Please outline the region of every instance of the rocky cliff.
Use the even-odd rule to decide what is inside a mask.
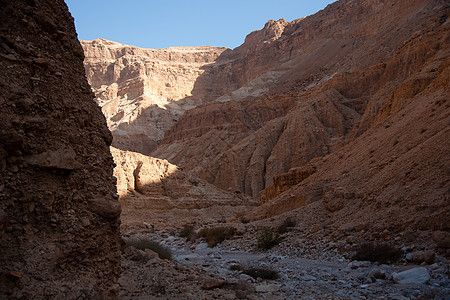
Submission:
[[[114,136],[113,146],[123,149],[148,154],[153,150],[164,135],[164,132],[170,129],[178,117],[184,112],[202,103],[210,101],[222,95],[223,91],[226,72],[222,72],[225,68],[227,61],[219,58],[228,48],[205,47],[176,47],[164,49],[144,49],[101,39],[90,41],[81,41],[86,56],[85,63],[87,78],[96,95],[96,99],[107,119],[108,125]]]
[[[391,95],[402,82],[409,82],[413,72],[427,65],[426,59],[433,57],[440,46],[415,45],[409,48],[417,57],[406,54],[403,58],[396,54],[412,40],[417,40],[443,26],[446,19],[446,5],[438,1],[389,1],[382,3],[371,1],[340,1],[329,6],[324,10],[310,17],[287,23],[282,20],[268,23],[261,31],[250,34],[245,43],[227,55],[233,58],[230,69],[239,89],[219,97],[218,102],[235,101],[221,105],[242,107],[247,123],[269,106],[279,112],[261,120],[260,126],[247,126],[237,134],[228,134],[233,127],[235,120],[225,122],[217,116],[217,102],[193,109],[180,118],[152,154],[175,163],[224,189],[238,190],[258,198],[259,191],[271,185],[273,177],[305,164],[313,158],[326,156],[366,131],[373,123],[383,100]],[[277,108],[286,102],[283,111]],[[441,37],[447,32],[442,30]]]
[[[121,211],[116,195],[113,177],[113,160],[109,151],[112,138],[106,126],[105,118],[94,101],[94,96],[86,80],[83,65],[83,50],[78,42],[72,18],[63,0],[0,1],[0,117],[2,124],[0,137],[0,299],[116,299],[119,288],[117,282],[120,272],[119,216]]]
[[[138,153],[110,148],[117,166],[114,171],[114,175],[117,179],[117,186],[118,192],[121,197],[121,203],[125,214],[141,210],[164,211],[172,209],[197,209],[204,208],[215,205],[240,205],[246,202],[244,197],[227,193],[208,183],[203,180],[190,176],[184,172],[178,167],[164,160],[146,156]]]
[[[233,50],[224,50],[212,59],[203,73],[193,79],[192,97],[172,101],[172,106],[166,106],[168,112],[190,99],[182,114],[173,113],[172,123],[164,127],[164,136],[139,151],[164,159],[180,167],[191,176],[196,176],[224,190],[244,193],[256,199],[260,196],[265,205],[247,214],[253,218],[265,218],[295,210],[299,217],[334,220],[336,226],[363,228],[368,231],[390,230],[392,223],[398,228],[420,228],[446,231],[448,222],[448,153],[443,149],[448,148],[448,85],[449,41],[448,2],[439,0],[387,1],[361,0],[340,0],[314,15],[290,22],[270,20],[263,29],[249,33],[243,45]],[[124,150],[133,149],[132,143],[117,146]],[[149,120],[137,117],[133,124]],[[86,66],[88,74],[91,68],[88,60]]]

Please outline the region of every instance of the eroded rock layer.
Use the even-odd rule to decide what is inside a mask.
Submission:
[[[86,57],[84,61],[88,80],[94,91],[114,137],[113,145],[124,150],[136,151],[148,155],[155,147],[164,134],[182,113],[204,102],[210,101],[222,95],[224,91],[227,73],[224,69],[228,60],[219,58],[228,48],[207,47],[177,47],[162,49],[144,49],[101,39],[90,41],[81,41]]]
[[[0,136],[0,299],[115,299],[118,293],[117,281],[120,273],[119,217],[121,210],[116,197],[113,176],[113,161],[109,149],[112,138],[106,126],[105,118],[94,101],[94,97],[86,80],[83,65],[83,50],[78,42],[72,18],[63,0],[18,1],[0,1],[0,118],[2,123]]]
[[[114,175],[117,179],[117,186],[121,201],[122,207],[125,215],[132,215],[146,210],[155,211],[165,211],[173,209],[199,209],[209,207],[215,205],[239,205],[248,204],[249,201],[243,196],[224,192],[213,185],[195,177],[189,175],[184,172],[178,167],[164,160],[146,156],[139,153],[128,151],[124,151],[111,147],[111,151],[117,166],[114,171]]]
[[[280,112],[260,121],[259,126],[248,126],[234,134],[236,119],[217,117],[217,103],[211,103],[194,109],[184,114],[165,136],[152,155],[165,158],[224,189],[237,190],[257,198],[260,191],[272,184],[274,176],[288,172],[292,168],[302,167],[312,159],[326,156],[358,137],[373,126],[398,111],[412,94],[417,93],[432,81],[428,74],[416,79],[411,76],[422,68],[435,68],[437,63],[431,59],[438,54],[445,62],[447,39],[447,5],[442,1],[417,0],[408,2],[400,1],[363,1],[349,0],[334,3],[313,16],[287,23],[282,20],[269,22],[261,31],[251,33],[244,44],[226,55],[233,58],[230,69],[240,88],[219,98],[217,102],[231,101],[237,104],[224,103],[229,107],[236,106],[243,108],[241,113],[246,116],[244,124],[249,123],[267,107],[271,107]],[[277,109],[282,102],[290,104],[283,110]]]

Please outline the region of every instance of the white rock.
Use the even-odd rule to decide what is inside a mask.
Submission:
[[[395,283],[400,284],[422,284],[426,283],[430,280],[430,276],[427,269],[423,267],[416,267],[418,268],[413,268],[402,272],[396,273],[393,274],[393,279]]]
[[[351,262],[346,266],[352,269],[356,269],[360,267],[360,262],[356,261],[353,261]]]
[[[254,278],[246,274],[241,274],[240,273],[239,278],[245,281],[247,281],[254,282],[255,281]]]
[[[197,245],[195,249],[197,251],[199,251],[204,250],[208,248],[208,244],[206,243],[201,243]]]

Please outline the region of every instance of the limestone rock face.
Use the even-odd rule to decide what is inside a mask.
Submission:
[[[190,176],[184,172],[178,167],[164,160],[146,156],[139,153],[119,150],[112,147],[110,148],[117,166],[114,171],[114,175],[117,179],[117,186],[124,212],[124,216],[145,210],[158,211],[166,211],[172,209],[197,209],[209,207],[215,205],[242,205],[247,202],[244,196],[227,193],[208,183],[203,180]]]
[[[171,128],[175,121],[183,112],[200,104],[214,99],[221,95],[223,91],[219,86],[223,85],[224,80],[218,80],[227,76],[225,68],[227,61],[218,58],[228,49],[213,47],[176,47],[164,49],[144,49],[101,39],[90,41],[81,41],[86,57],[84,61],[88,80],[107,119],[108,125],[112,132],[114,137],[113,145],[123,149],[149,154],[155,147],[166,131]]]
[[[18,0],[14,1],[0,1],[0,119],[2,124],[0,133],[0,299],[117,299],[118,288],[117,281],[120,274],[120,249],[119,226],[120,206],[115,196],[116,192],[112,175],[113,169],[113,160],[109,151],[111,135],[106,126],[105,118],[94,101],[94,97],[86,80],[83,65],[83,50],[77,40],[73,20],[63,0],[46,0],[32,1]]]

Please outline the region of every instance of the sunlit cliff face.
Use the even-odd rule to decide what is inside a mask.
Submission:
[[[171,126],[174,120],[186,110],[190,109],[204,100],[204,95],[194,96],[193,92],[197,79],[205,73],[209,67],[227,48],[206,47],[178,47],[163,49],[144,49],[100,39],[81,42],[85,52],[85,62],[87,77],[93,91],[97,96],[96,101],[101,106],[109,127],[114,134],[123,136],[144,135],[149,139],[156,142],[163,138],[163,132]],[[128,127],[143,115],[148,122],[143,122],[138,126]],[[164,120],[158,123],[158,119]]]

